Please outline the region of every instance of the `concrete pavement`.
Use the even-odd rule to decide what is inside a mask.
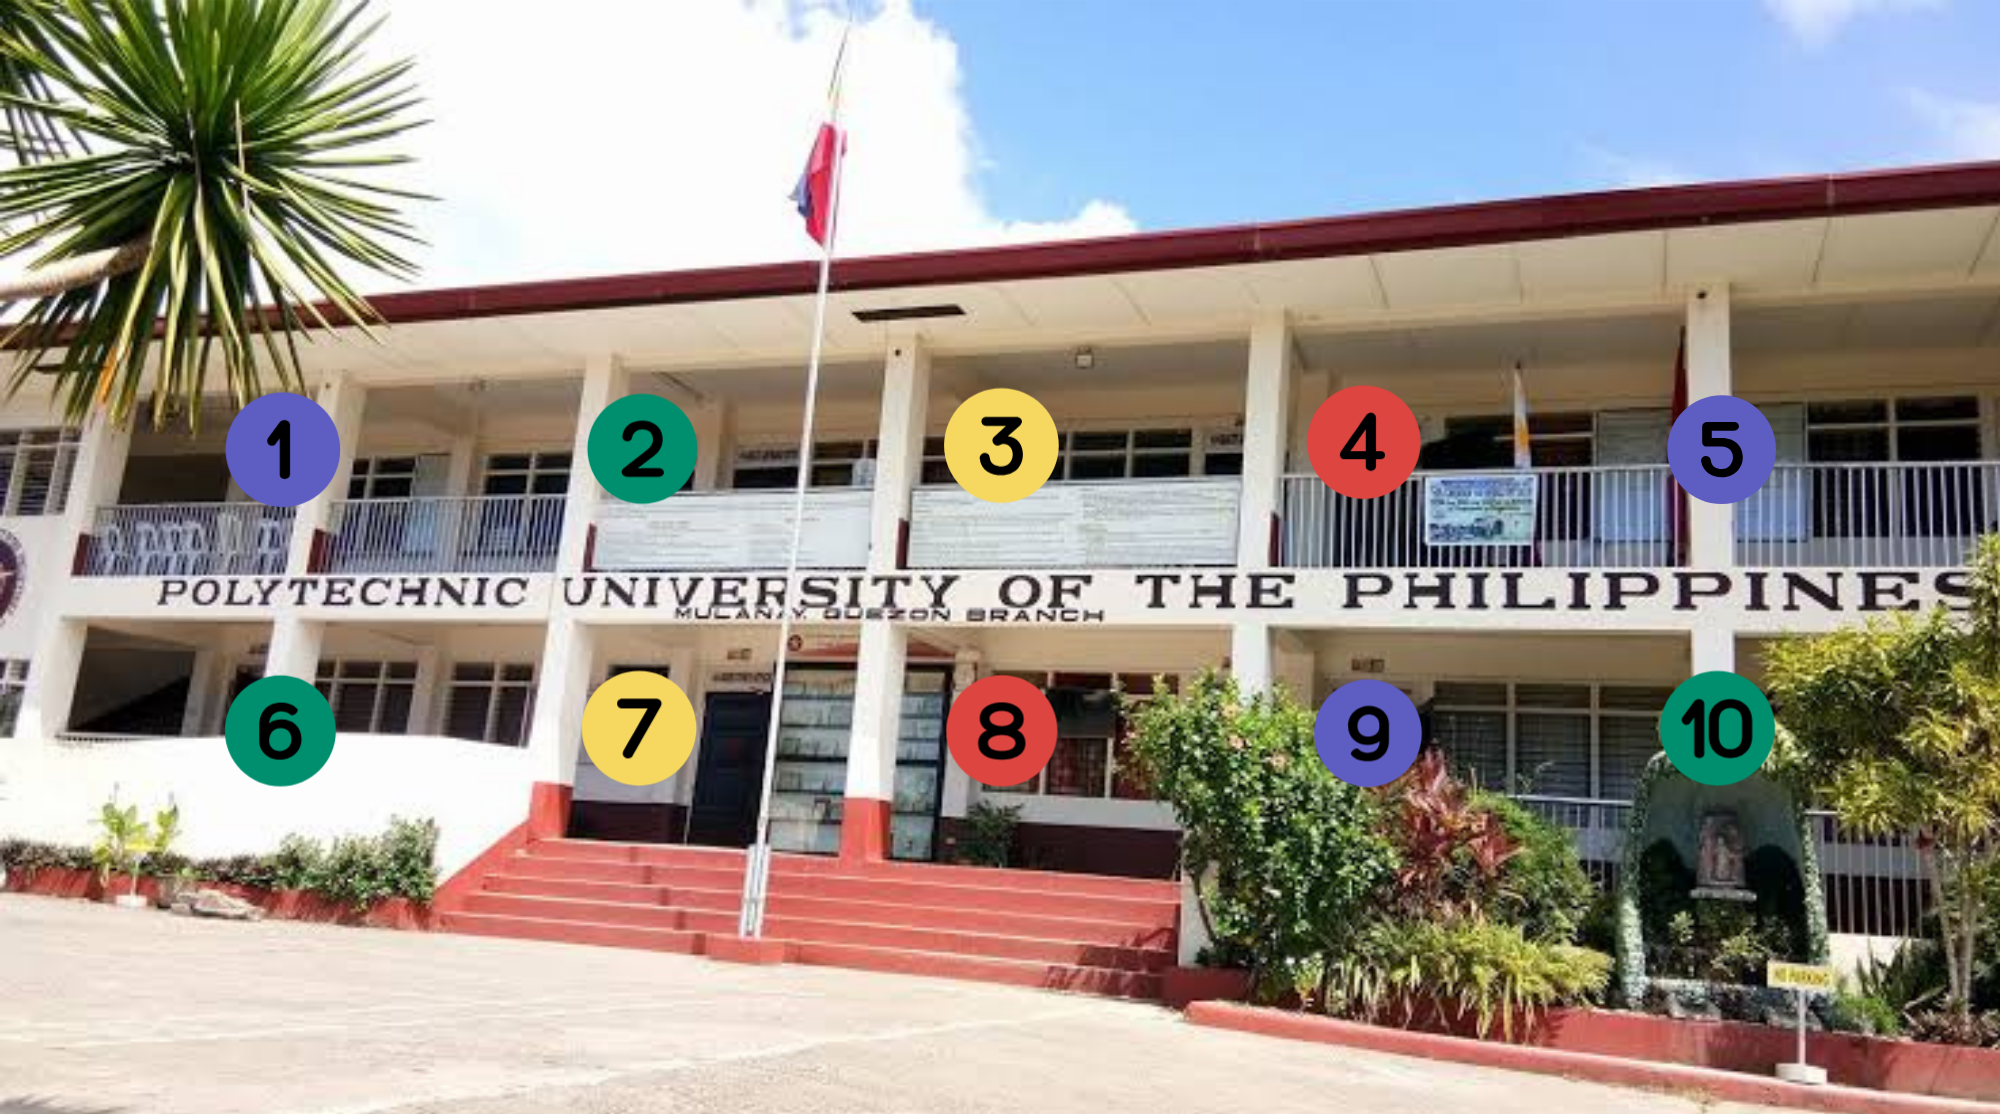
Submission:
[[[626,1114],[999,1114],[1176,1114],[1346,1110],[1374,1114],[1545,1114],[1553,1109],[1638,1114],[1751,1111],[1670,1096],[1193,1028],[1155,1007],[999,987],[802,967],[742,968],[696,958],[554,944],[279,923],[228,925],[45,898],[0,895],[0,1114],[361,1114],[551,1114],[581,1111]]]

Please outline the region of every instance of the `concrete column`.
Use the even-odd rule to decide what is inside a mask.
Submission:
[[[587,361],[573,440],[574,461],[566,501],[557,568],[559,573],[582,572],[596,505],[609,496],[596,481],[588,465],[588,441],[591,427],[603,409],[629,391],[629,377],[615,356],[603,353],[590,356]]]
[[[695,469],[691,482],[692,490],[711,491],[722,487],[733,450],[735,415],[734,405],[723,398],[712,398],[690,410],[689,415],[697,435],[697,452]]]
[[[81,620],[55,617],[43,623],[17,718],[14,738],[29,744],[48,743],[68,728],[88,626]]]
[[[885,362],[876,465],[871,510],[869,569],[881,572],[899,567],[900,543],[910,511],[911,494],[920,476],[932,363],[920,339],[911,334],[892,337]]]
[[[220,649],[199,649],[194,654],[183,718],[179,731],[180,737],[199,737],[207,733],[204,728],[221,696],[226,691],[223,667],[228,655]]]
[[[1711,671],[1723,671],[1734,672],[1736,668],[1735,630],[1713,627],[1702,627],[1691,631],[1689,676]]]
[[[319,495],[296,508],[289,550],[287,569],[292,575],[303,575],[313,570],[312,560],[319,538],[336,527],[333,518],[335,504],[345,500],[366,402],[366,387],[349,377],[336,375],[320,383],[315,398],[333,420],[339,439],[338,461],[333,477]],[[313,675],[306,673],[303,678],[310,681]]]
[[[425,643],[416,647],[414,653],[416,672],[406,730],[410,735],[429,735],[437,732],[436,722],[446,681],[442,668],[442,654],[435,643]]]
[[[1243,457],[1237,564],[1246,568],[1263,568],[1271,566],[1271,544],[1281,503],[1282,479],[1290,436],[1290,396],[1293,382],[1291,333],[1283,311],[1265,311],[1252,324],[1245,396]]]
[[[851,733],[846,769],[844,815],[841,838],[841,857],[850,862],[871,862],[886,859],[890,845],[890,827],[894,795],[894,777],[908,638],[903,628],[883,620],[862,622]]]
[[[265,659],[264,676],[292,676],[312,683],[316,678],[324,631],[325,622],[305,619],[289,613],[282,613],[274,620]]]
[[[1688,294],[1686,314],[1686,360],[1689,403],[1714,395],[1729,395],[1732,391],[1731,324],[1729,288],[1719,283],[1697,287]],[[1711,504],[1689,496],[1689,563],[1696,568],[1720,568],[1734,565],[1734,506]]]
[[[974,781],[958,764],[947,756],[944,764],[943,781],[940,791],[942,818],[961,819],[967,815],[976,790]],[[962,649],[956,653],[952,681],[952,694],[962,693],[981,677],[981,654],[978,650]]]
[[[68,728],[88,625],[65,617],[63,603],[72,593],[89,590],[89,582],[70,578],[65,567],[70,563],[82,538],[90,532],[99,508],[115,505],[126,469],[131,441],[131,429],[118,427],[100,414],[90,419],[80,432],[80,442],[72,468],[52,566],[30,572],[42,582],[35,590],[49,593],[57,603],[47,608],[36,632],[36,641],[14,734],[16,740],[34,744],[49,741]]]
[[[1268,689],[1274,678],[1275,659],[1272,629],[1265,623],[1244,621],[1234,624],[1231,631],[1230,669],[1238,684],[1240,691],[1247,694]]]
[[[555,838],[566,834],[581,733],[582,713],[594,686],[597,673],[596,635],[593,627],[574,618],[564,609],[551,612],[537,675],[537,685],[527,741],[534,784],[531,794],[529,825],[533,838]]]

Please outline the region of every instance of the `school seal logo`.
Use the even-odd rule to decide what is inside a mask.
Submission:
[[[22,596],[25,585],[25,551],[19,539],[10,532],[0,529],[0,625],[12,615]]]

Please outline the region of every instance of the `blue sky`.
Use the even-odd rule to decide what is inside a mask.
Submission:
[[[1072,211],[1092,197],[1112,197],[1144,228],[1205,225],[1686,180],[1771,176],[1992,156],[2000,131],[2000,3],[1707,0],[1548,0],[1541,2],[1166,0],[916,0],[915,13],[936,23],[958,46],[965,101],[978,130],[978,185],[993,210],[1026,219]]]

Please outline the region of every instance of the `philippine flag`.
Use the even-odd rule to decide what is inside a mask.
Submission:
[[[832,123],[823,123],[817,134],[804,169],[792,194],[793,200],[810,236],[823,247],[827,246],[834,202],[834,182],[845,143],[844,132]]]

